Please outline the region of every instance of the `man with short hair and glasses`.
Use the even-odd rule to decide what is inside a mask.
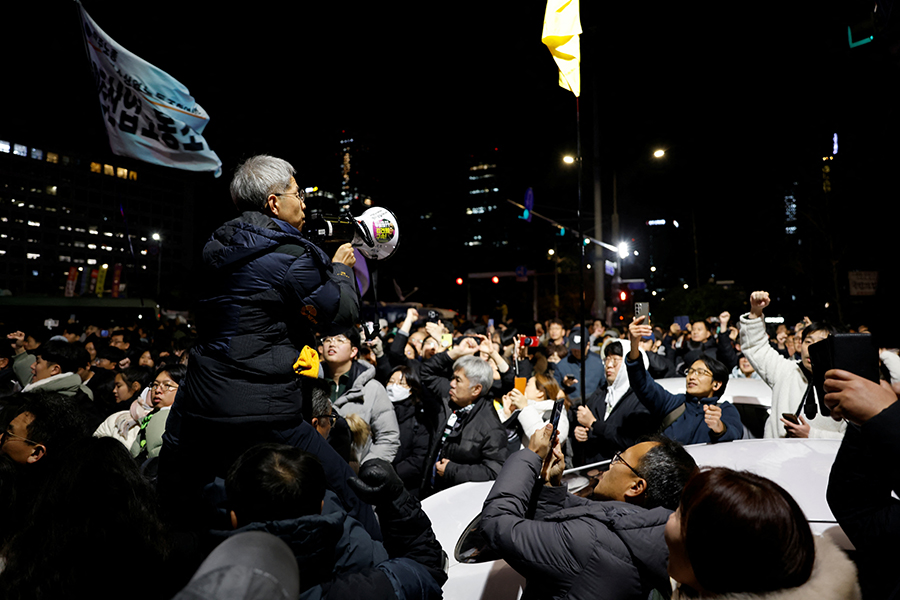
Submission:
[[[375,379],[376,368],[367,362],[358,360],[361,338],[358,330],[354,327],[339,333],[333,331],[322,340],[325,378],[329,385],[331,401],[336,411],[345,419],[356,413],[369,427],[371,434],[361,447],[354,447],[357,459],[361,463],[374,458],[380,458],[392,462],[398,451],[400,443],[399,425],[391,402],[383,385]]]
[[[515,453],[508,459],[485,502],[480,524],[484,536],[493,549],[527,580],[523,598],[598,598],[610,600],[645,600],[654,589],[668,591],[667,558],[664,530],[669,515],[678,505],[684,484],[697,467],[694,460],[679,443],[661,436],[655,436],[617,453],[610,462],[609,469],[601,474],[590,499],[571,494],[560,480],[566,461],[549,424],[532,435],[528,448]]]
[[[642,337],[652,333],[651,325],[645,324],[646,316],[634,320],[629,326],[631,349],[627,354],[625,364],[631,386],[640,401],[660,423],[661,433],[684,444],[711,443],[741,439],[744,429],[738,411],[730,402],[719,402],[729,379],[729,369],[717,360],[703,355],[690,365],[686,373],[686,393],[673,395],[650,377],[640,356],[638,345]]]
[[[12,402],[6,410],[12,410],[14,415],[5,427],[0,430],[0,453],[21,465],[32,465],[41,461],[46,462],[48,456],[60,456],[73,441],[89,435],[77,401],[58,393],[39,393],[23,394],[9,398]]]

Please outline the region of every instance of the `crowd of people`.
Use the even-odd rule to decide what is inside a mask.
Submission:
[[[67,323],[54,332],[7,320],[9,343],[0,350],[0,597],[59,598],[91,585],[95,597],[127,595],[139,598],[216,597],[217,589],[261,586],[259,571],[286,597],[439,598],[447,560],[419,500],[462,483],[497,480],[485,503],[482,526],[489,543],[528,580],[525,597],[543,598],[753,597],[794,589],[777,598],[860,598],[856,567],[828,539],[815,539],[797,503],[778,484],[750,473],[698,468],[683,445],[724,443],[754,435],[724,393],[734,378],[758,378],[772,388],[772,408],[762,436],[844,438],[828,490],[832,509],[856,546],[861,586],[867,598],[890,597],[899,581],[886,566],[898,554],[894,466],[862,503],[849,484],[880,465],[873,457],[897,451],[891,429],[900,382],[900,355],[881,349],[882,385],[840,370],[828,371],[824,397],[815,385],[808,347],[839,332],[835,326],[806,319],[792,328],[767,326],[763,312],[773,301],[765,291],[751,294],[748,312],[733,321],[729,312],[661,326],[641,316],[619,330],[600,320],[584,323],[449,319],[411,307],[399,321],[363,320],[353,277],[354,251],[345,243],[331,258],[302,235],[305,202],[291,166],[281,159],[258,155],[238,167],[231,185],[232,200],[243,214],[214,232],[204,251],[206,297],[197,311],[197,324],[107,327],[106,323]],[[607,461],[589,500],[568,493],[560,478],[564,469]],[[656,380],[684,376],[685,393],[671,393]],[[555,428],[548,422],[560,401],[565,407]]]

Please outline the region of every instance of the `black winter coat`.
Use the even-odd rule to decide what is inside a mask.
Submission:
[[[632,389],[616,403],[606,420],[602,419],[606,409],[605,399],[608,385],[605,381],[588,399],[587,406],[596,418],[588,434],[588,441],[579,443],[574,437],[574,425],[571,429],[570,438],[572,440],[575,465],[579,466],[612,459],[615,454],[635,444],[643,436],[656,433],[661,423],[640,401]],[[577,424],[577,413],[573,409],[569,422]]]
[[[669,584],[667,569],[668,552],[664,537],[665,524],[671,511],[661,507],[650,510],[622,502],[613,501],[603,502],[585,499],[569,494],[564,486],[549,487],[536,484],[542,464],[540,456],[525,448],[510,457],[485,501],[481,522],[482,532],[489,543],[527,582],[523,600],[557,598],[603,600],[645,600],[653,589],[665,590]],[[532,519],[527,514],[536,499],[537,505]]]
[[[397,473],[403,481],[407,490],[417,496],[425,468],[425,464],[430,444],[430,436],[426,425],[424,412],[420,404],[414,404],[408,399],[393,404],[400,431],[400,446],[392,464]]]
[[[208,273],[204,286],[206,296],[197,310],[200,341],[193,349],[186,377],[179,391],[179,400],[186,415],[212,421],[276,421],[296,418],[302,406],[301,377],[295,374],[293,367],[304,345],[315,346],[314,330],[328,328],[333,322],[349,328],[358,316],[358,296],[353,288],[352,271],[346,266],[332,263],[322,250],[304,238],[296,228],[258,212],[247,212],[217,229],[204,248],[203,259]]]

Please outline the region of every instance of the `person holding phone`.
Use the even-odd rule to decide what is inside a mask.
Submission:
[[[492,548],[527,580],[523,598],[602,598],[608,600],[645,600],[654,589],[668,589],[669,580],[666,570],[667,552],[663,536],[668,515],[677,507],[683,486],[697,467],[694,460],[679,443],[661,436],[636,444],[617,454],[597,482],[591,499],[574,496],[560,482],[565,462],[558,440],[554,440],[552,426],[548,424],[533,435],[528,447],[510,456],[485,501],[481,521],[482,532]]]
[[[629,339],[632,347],[627,355],[625,363],[632,389],[641,402],[661,425],[663,434],[684,444],[711,443],[740,439],[743,435],[743,426],[737,409],[729,402],[719,402],[728,381],[729,369],[720,362],[707,356],[702,356],[690,365],[686,375],[686,393],[672,395],[650,377],[641,358],[638,346],[641,339],[653,330],[645,322],[647,318],[642,316],[634,320],[629,326]]]
[[[792,437],[841,439],[846,431],[846,423],[834,421],[822,412],[823,402],[817,395],[813,385],[812,366],[809,356],[809,346],[835,333],[835,329],[826,323],[811,323],[803,329],[800,350],[801,358],[799,362],[783,356],[769,344],[762,311],[772,302],[767,291],[754,291],[750,297],[750,312],[740,317],[741,326],[740,335],[742,352],[759,375],[772,389],[772,408],[764,429],[764,438]]]
[[[569,434],[569,423],[566,411],[570,408],[570,402],[553,377],[537,373],[528,379],[524,391],[513,389],[502,397],[502,409],[501,420],[506,421],[518,410],[517,418],[522,439],[522,447],[526,447],[532,435],[546,424],[553,415],[557,401],[562,400],[564,409],[558,415],[557,429],[561,440],[565,441]]]

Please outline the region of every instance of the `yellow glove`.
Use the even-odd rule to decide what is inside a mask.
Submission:
[[[304,346],[296,362],[294,363],[293,368],[297,374],[314,378],[318,378],[319,366],[319,356],[317,351],[308,346]]]

